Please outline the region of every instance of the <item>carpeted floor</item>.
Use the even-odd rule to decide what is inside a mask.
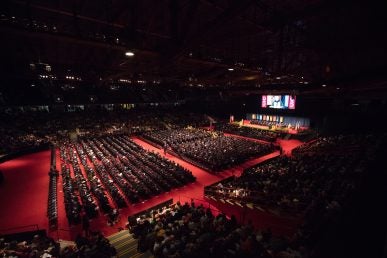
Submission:
[[[38,225],[40,229],[48,228],[48,221],[46,216],[49,179],[48,175],[50,167],[50,151],[43,151],[37,153],[26,155],[1,164],[0,167],[4,174],[5,180],[0,186],[0,202],[1,206],[0,217],[0,234],[14,233],[17,230],[23,231],[34,230],[32,226],[8,231],[3,229],[19,227],[36,224]]]
[[[277,138],[276,143],[280,145],[281,146],[283,150],[285,155],[291,155],[291,151],[295,148],[303,144],[304,143],[296,139],[285,140]]]
[[[50,151],[45,151],[25,156],[0,164],[0,169],[4,172],[5,178],[4,182],[0,187],[0,202],[2,206],[0,214],[0,229],[11,228],[33,224],[38,224],[40,228],[48,228],[48,224],[46,215],[48,184],[48,174],[50,163]],[[265,156],[250,160],[240,165],[216,174],[209,173],[169,154],[164,155],[161,150],[154,147],[134,137],[133,140],[147,150],[158,152],[160,154],[190,170],[196,176],[197,181],[184,187],[179,188],[152,198],[140,204],[131,205],[127,208],[120,210],[120,219],[118,223],[112,227],[107,226],[107,220],[102,213],[98,218],[91,220],[91,230],[101,230],[106,236],[117,232],[119,227],[124,227],[128,216],[153,206],[168,199],[172,198],[176,201],[186,202],[195,199],[196,204],[202,204],[213,209],[215,213],[219,210],[225,210],[227,215],[235,214],[238,219],[242,217],[242,213],[246,214],[246,211],[241,211],[234,207],[228,207],[224,205],[215,203],[211,203],[204,199],[203,194],[203,187],[216,182],[232,175],[239,176],[243,170],[280,154],[275,152]],[[63,239],[73,239],[81,230],[81,225],[75,226],[69,226],[66,218],[64,206],[64,199],[62,189],[62,180],[59,176],[58,187],[58,231],[48,232],[53,237]],[[259,226],[279,224],[285,227],[289,221],[276,220],[272,221],[272,215],[262,214],[259,216],[247,216],[243,215],[243,218],[251,218],[260,222],[255,224]],[[300,144],[293,142],[281,141],[280,143],[286,151]],[[60,169],[59,154],[57,151],[57,168]],[[277,229],[273,228],[274,234]]]

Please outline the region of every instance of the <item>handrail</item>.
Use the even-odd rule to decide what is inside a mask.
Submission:
[[[14,227],[4,229],[0,229],[0,232],[13,230],[18,229],[30,227],[33,226],[31,227],[36,227],[36,232],[37,230],[38,232],[39,228],[38,224],[29,224],[31,225],[26,225],[22,226]]]
[[[59,233],[61,231],[73,233],[74,232],[78,232],[78,230],[76,229],[71,229],[57,228],[56,230],[55,228],[57,240],[58,241],[60,240]]]
[[[57,229],[56,230],[56,231],[60,231],[73,232],[77,232],[80,230],[74,229],[69,229],[59,228]]]
[[[224,183],[235,179],[235,175],[234,175],[227,177],[210,185],[205,186],[204,189],[204,190],[209,189],[215,187],[220,183]]]
[[[180,196],[179,194],[179,201],[181,200],[180,197],[182,197],[186,198],[190,200],[195,200],[203,202],[207,204],[208,204],[208,209],[212,210],[213,211],[219,212],[221,213],[222,211],[214,207],[211,208],[211,203],[208,201],[204,199],[199,199],[186,196]]]
[[[149,208],[142,211],[136,213],[129,216],[128,215],[128,219],[130,219],[141,216],[142,215],[146,214],[156,209],[160,209],[158,208],[169,206],[171,204],[173,204],[173,200],[172,198],[165,201],[159,203]]]
[[[235,201],[240,201],[244,203],[249,202],[259,205],[262,207],[265,207],[269,209],[273,208],[273,206],[268,205],[264,203],[264,200],[260,199],[261,196],[255,196],[251,193],[250,195],[245,197],[241,197],[231,196],[227,194],[223,194],[215,191],[208,191],[204,194],[217,198],[222,198]],[[301,214],[304,212],[307,206],[307,203],[303,202],[298,202],[297,205],[299,207],[305,207],[305,208],[300,210],[296,207],[290,207],[286,208],[280,207],[281,211],[286,212],[292,211],[291,214],[293,215],[297,214]]]

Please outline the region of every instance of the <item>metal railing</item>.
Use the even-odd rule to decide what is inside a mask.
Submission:
[[[17,233],[25,232],[30,231],[39,231],[39,227],[38,224],[29,224],[31,225],[26,225],[15,227],[8,228],[4,229],[0,229],[0,235],[10,234]],[[20,230],[22,229],[26,229],[29,228],[32,230]],[[11,231],[16,230],[13,232]]]

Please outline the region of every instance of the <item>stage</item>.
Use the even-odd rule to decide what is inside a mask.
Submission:
[[[301,127],[297,129],[290,127],[279,127],[274,125],[270,126],[268,125],[252,124],[250,120],[243,120],[240,122],[234,122],[234,124],[247,127],[256,128],[258,129],[271,131],[279,133],[293,134],[295,135],[300,133],[308,129],[309,128],[303,127]]]

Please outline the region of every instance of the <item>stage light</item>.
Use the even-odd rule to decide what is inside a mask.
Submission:
[[[335,89],[340,90],[340,88],[338,87]]]
[[[129,51],[124,54],[129,57],[135,56],[134,55],[134,53],[130,51]]]
[[[322,87],[326,87],[326,84],[322,84]]]
[[[234,71],[234,69],[232,68],[228,68],[228,71]]]

